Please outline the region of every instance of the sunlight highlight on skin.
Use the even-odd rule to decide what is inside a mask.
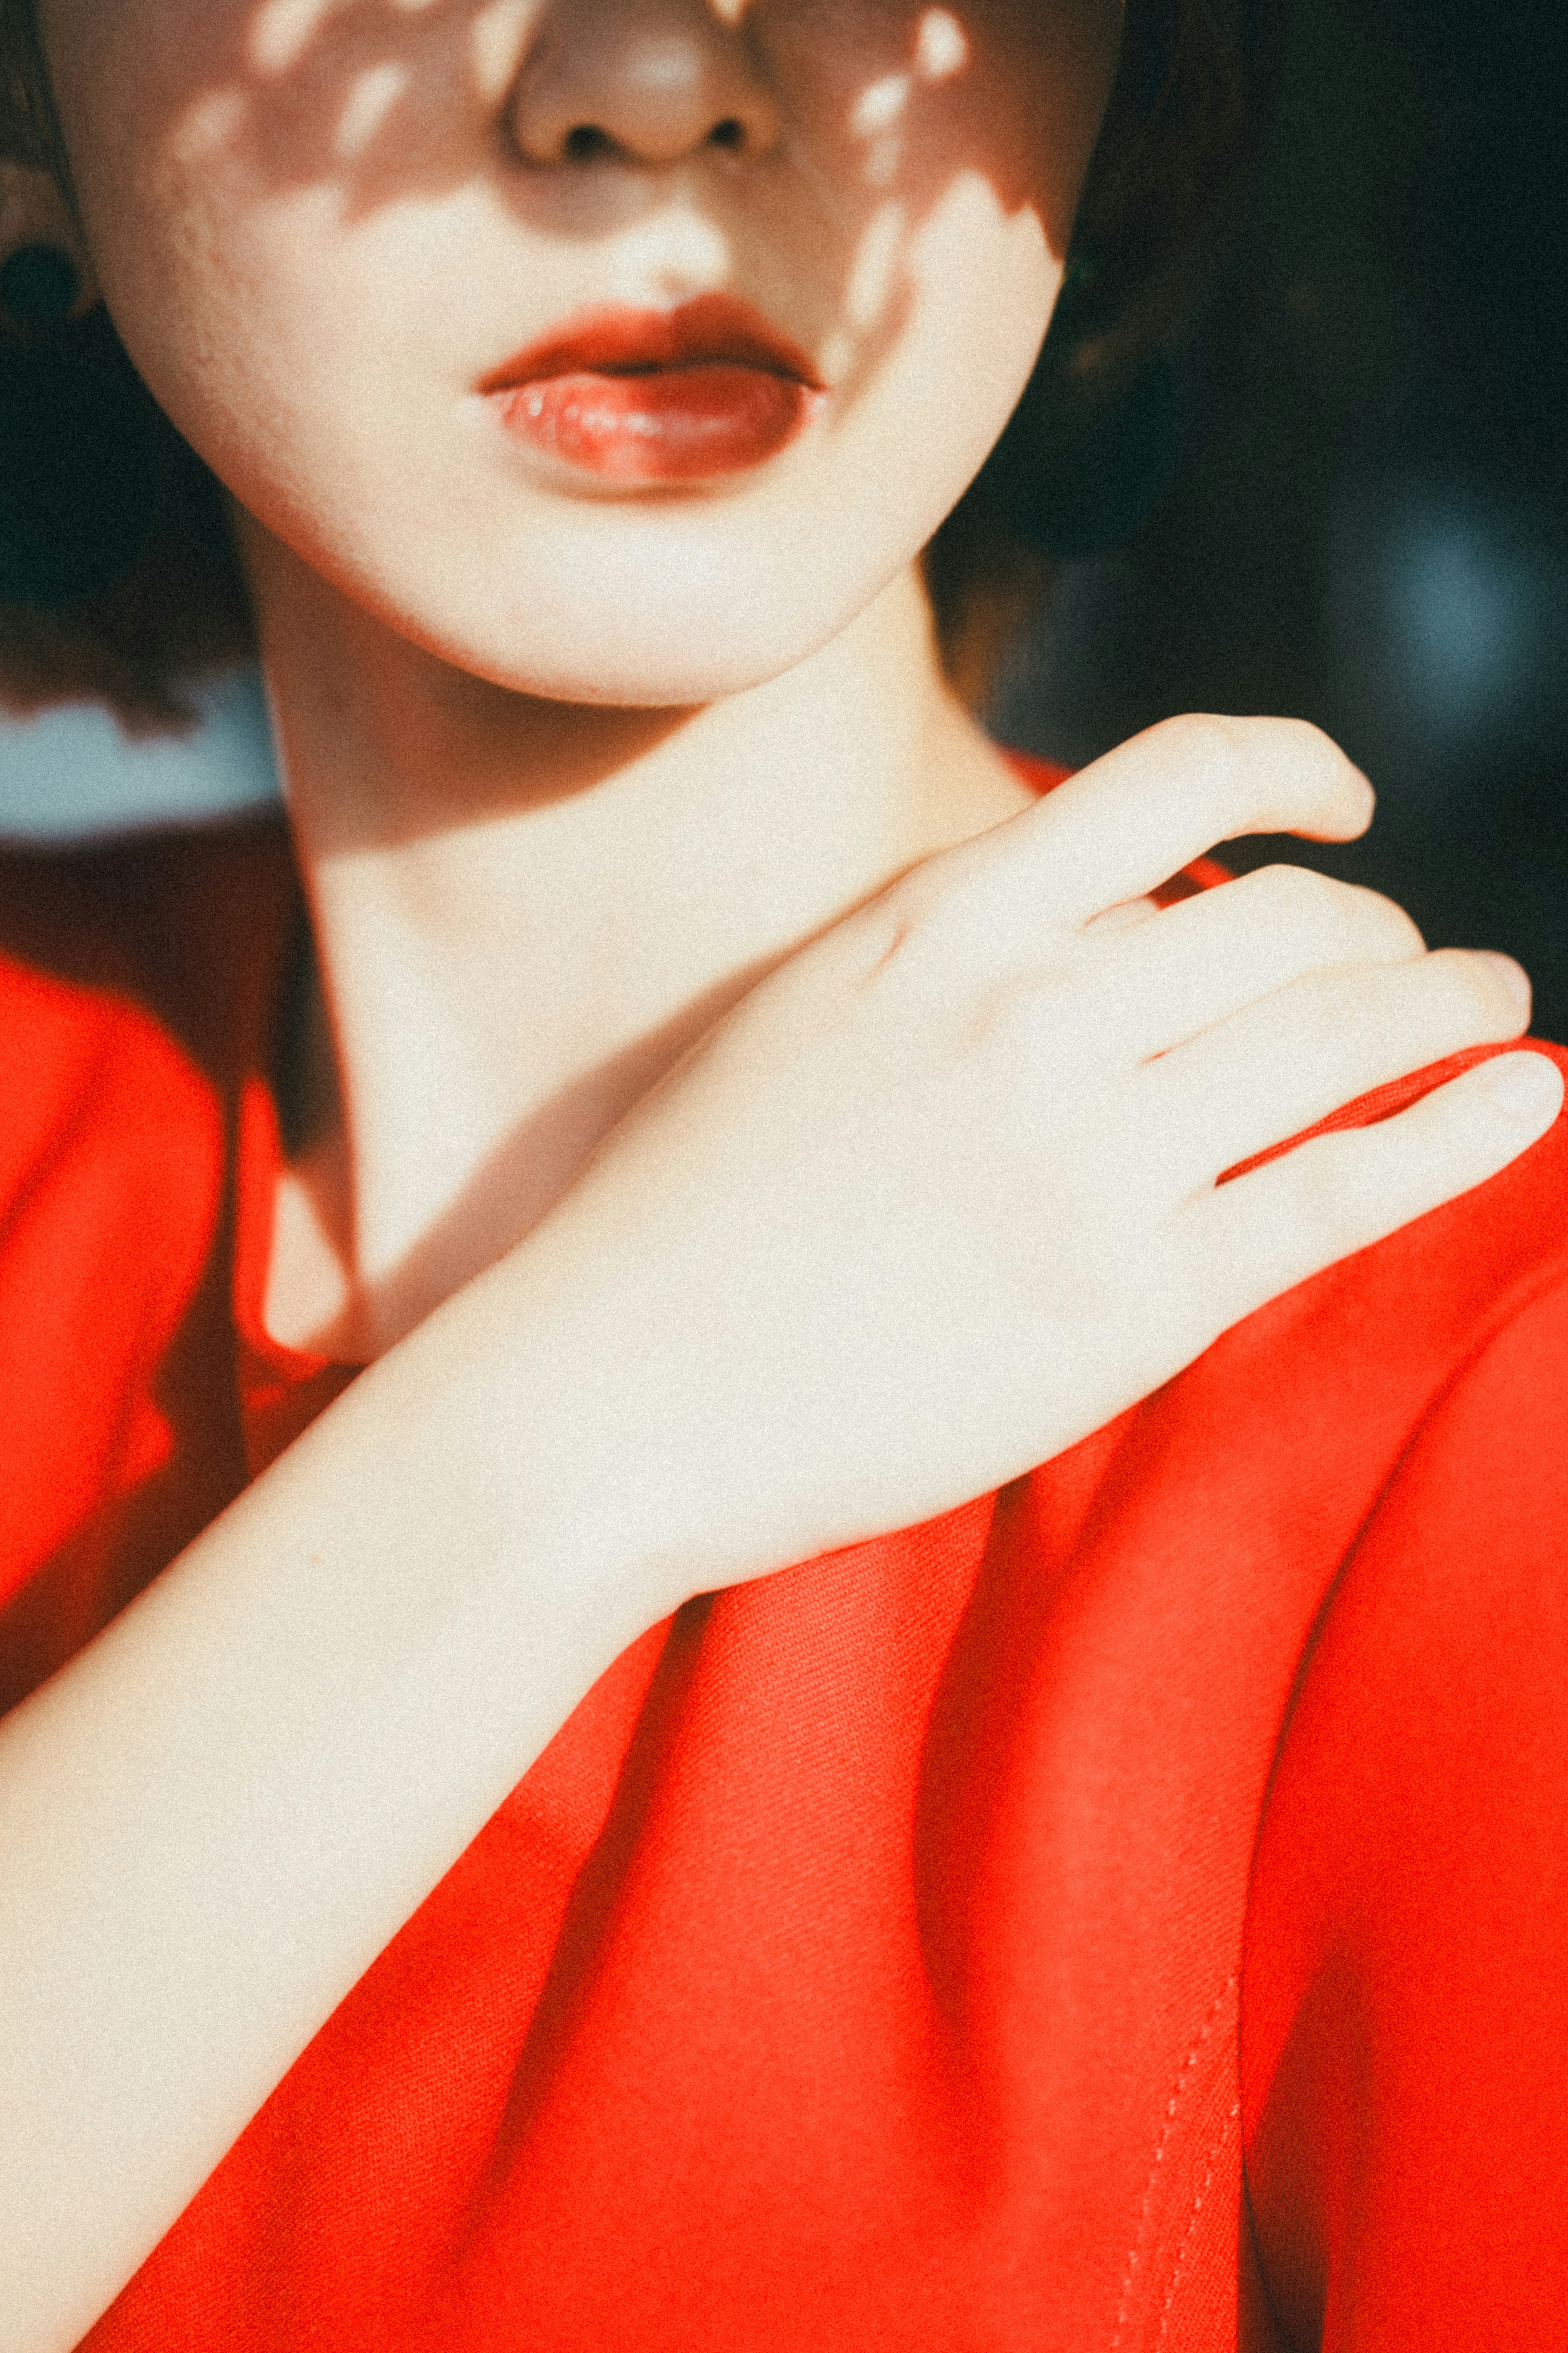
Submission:
[[[856,255],[844,300],[844,313],[849,327],[864,337],[882,318],[891,298],[907,226],[907,207],[896,201],[883,205],[872,217]]]
[[[907,250],[909,263],[916,277],[945,266],[941,259],[944,247],[950,257],[981,249],[995,249],[1000,242],[1016,245],[1023,251],[1050,252],[1043,223],[1036,207],[1027,205],[1009,212],[990,179],[982,172],[967,168],[955,174],[938,201],[910,235]]]
[[[336,5],[336,0],[267,0],[252,20],[247,41],[247,59],[258,72],[270,77],[287,73],[300,60],[320,31],[323,20]]]
[[[366,152],[393,109],[408,90],[412,78],[410,67],[401,62],[388,61],[367,69],[354,83],[342,114],[334,138],[334,151],[342,161],[354,162]]]
[[[857,251],[843,304],[842,323],[825,339],[818,355],[819,365],[828,384],[843,384],[856,369],[867,343],[885,319],[906,279],[920,280],[928,269],[939,274],[947,265],[942,254],[978,249],[995,239],[998,231],[1030,247],[1044,243],[1043,226],[1032,207],[1009,216],[983,173],[959,172],[918,228],[910,222],[906,206],[889,200],[878,209]]]
[[[733,273],[733,252],[723,229],[684,204],[678,209],[649,216],[644,232],[634,228],[619,244],[617,259],[626,271],[628,291],[651,284],[670,300],[679,301],[693,293],[710,291],[728,283]]]
[[[851,130],[857,137],[869,138],[891,129],[905,111],[914,90],[914,77],[907,72],[886,76],[868,87],[857,100],[851,117]]]
[[[239,139],[250,110],[250,96],[243,87],[232,84],[203,93],[186,111],[173,133],[170,149],[176,162],[186,167],[207,162],[232,147]]]
[[[489,103],[500,100],[510,86],[517,69],[517,14],[513,0],[494,0],[494,5],[479,11],[469,27],[468,43],[476,89]]]
[[[947,9],[933,6],[924,13],[916,37],[916,71],[923,81],[933,84],[950,79],[964,70],[973,58],[970,39],[960,21]]]
[[[872,142],[864,167],[865,182],[873,188],[887,188],[896,177],[904,158],[904,142],[898,128],[912,97],[915,86],[913,77],[907,72],[885,76],[863,90],[851,114],[851,130],[856,136]]]
[[[265,0],[250,25],[247,44],[248,60],[257,72],[270,77],[285,74],[300,63],[327,20],[344,4],[344,0]],[[399,15],[420,14],[438,0],[384,0],[384,4]]]
[[[904,159],[903,124],[918,85],[934,87],[965,71],[973,58],[971,40],[960,20],[945,8],[932,7],[923,12],[916,30],[912,69],[882,77],[864,89],[850,113],[851,134],[871,143],[863,174],[868,185],[886,189],[895,180]]]
[[[857,137],[872,138],[889,130],[905,114],[918,81],[931,86],[952,79],[967,69],[973,55],[969,37],[960,21],[944,8],[925,10],[916,32],[914,62],[911,70],[885,76],[868,86],[858,99],[851,116],[851,130]]]

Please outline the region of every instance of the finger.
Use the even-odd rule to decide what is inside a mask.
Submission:
[[[1085,944],[1098,968],[1090,971],[1098,1002],[1117,1023],[1129,1049],[1138,1058],[1161,1053],[1319,969],[1412,961],[1423,953],[1421,934],[1404,911],[1376,892],[1289,866],[1262,868],[1225,887],[1184,900],[1138,928],[1135,936],[1099,940],[1110,919],[1098,918]]]
[[[1493,1058],[1438,1089],[1408,1109],[1375,1125],[1321,1137],[1194,1201],[1185,1211],[1195,1283],[1211,1301],[1221,1330],[1293,1285],[1490,1178],[1542,1137],[1562,1113],[1563,1074],[1546,1055],[1528,1050]]]
[[[1242,1010],[1145,1066],[1137,1078],[1141,1116],[1161,1138],[1173,1175],[1197,1187],[1211,1183],[1222,1171],[1298,1134],[1376,1088],[1469,1048],[1512,1039],[1529,1026],[1529,980],[1509,958],[1472,952],[1444,951],[1407,963],[1315,973]]]
[[[1373,797],[1365,779],[1321,732],[1294,721],[1184,718],[1151,729],[1069,779],[1015,823],[1008,847],[1022,888],[1034,892],[1037,918],[1077,926],[1114,905],[1147,895],[1217,843],[1247,833],[1291,831],[1331,839],[1353,839],[1370,821]]]

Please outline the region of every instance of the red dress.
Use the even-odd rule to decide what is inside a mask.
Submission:
[[[933,1523],[689,1605],[624,1655],[323,2030],[88,2342],[102,2353],[1044,2353],[1547,2347],[1568,2315],[1568,1527],[1561,1496],[1568,1410],[1568,1123],[1508,1173],[1249,1319],[1151,1400],[1030,1477]],[[295,889],[281,834],[266,826],[127,849],[0,862],[0,1027],[8,1107],[0,1145],[1,1658],[15,1696],[137,1590],[349,1376],[268,1346],[257,1324],[276,1145],[264,1083]],[[1359,1108],[1370,1119],[1432,1083],[1431,1073]]]

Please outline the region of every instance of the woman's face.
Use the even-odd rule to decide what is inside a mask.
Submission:
[[[474,674],[532,693],[598,701],[683,704],[761,681],[827,640],[913,558],[980,466],[1029,375],[1056,297],[1071,223],[1114,70],[1122,2],[1118,0],[43,0],[43,34],[100,280],[132,355],[171,415],[261,526],[394,628]]]

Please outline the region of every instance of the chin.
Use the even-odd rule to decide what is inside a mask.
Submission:
[[[763,688],[795,668],[839,633],[830,623],[810,637],[738,629],[705,617],[684,630],[678,626],[657,635],[644,628],[572,631],[561,646],[542,646],[532,631],[525,641],[484,649],[479,661],[462,664],[505,689],[552,701],[621,709],[687,709],[707,705]]]
[[[702,549],[687,544],[621,553],[606,565],[599,550],[530,548],[524,562],[489,566],[488,593],[477,599],[472,568],[463,584],[462,612],[449,612],[437,628],[404,628],[455,666],[505,689],[555,701],[622,708],[686,708],[763,688],[821,649],[868,608],[916,551],[898,551],[884,566],[830,576],[820,559],[809,563],[785,547],[753,554]]]

